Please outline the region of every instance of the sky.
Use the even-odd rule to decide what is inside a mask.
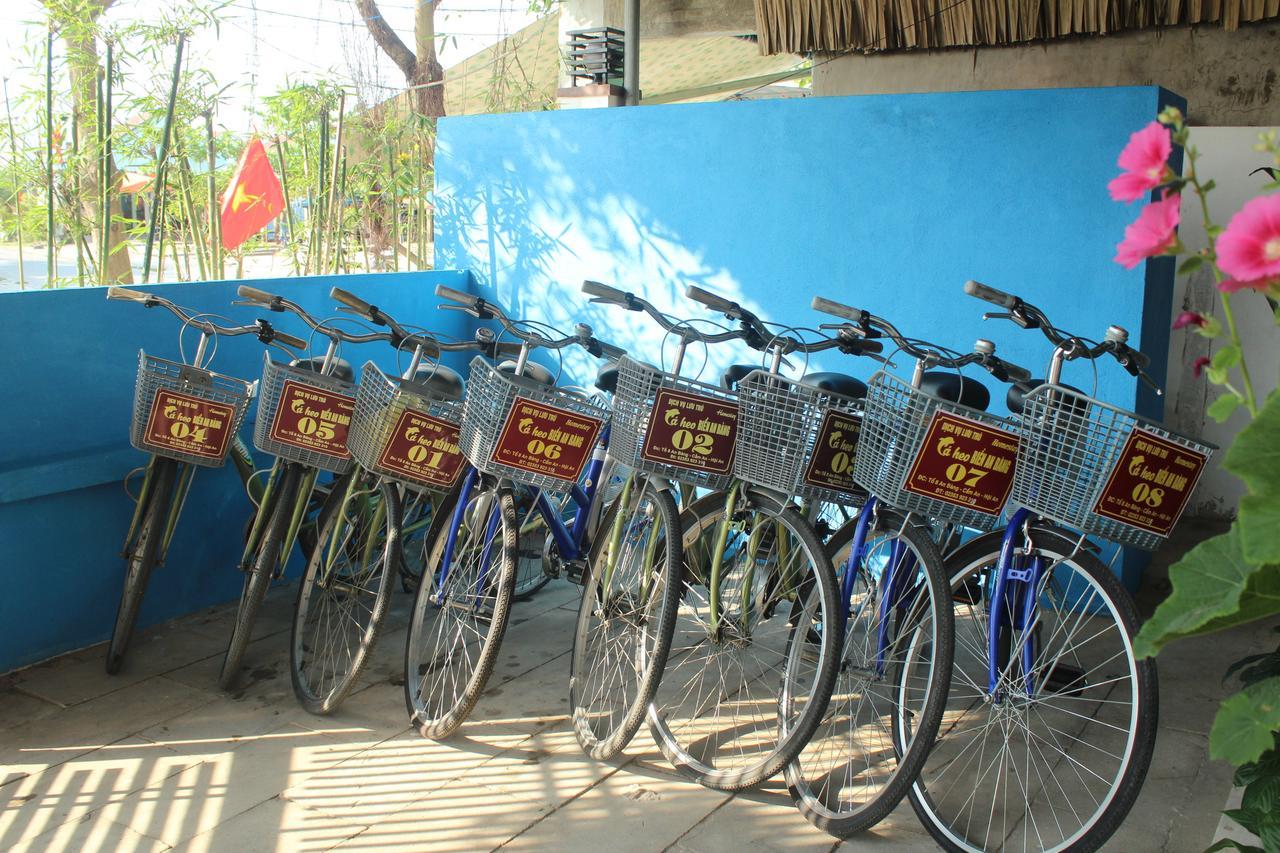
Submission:
[[[284,86],[287,80],[364,80],[366,93],[390,96],[403,86],[404,76],[374,43],[351,0],[231,0],[220,14],[219,32],[207,27],[196,34],[191,43],[189,68],[200,64],[211,70],[221,86],[232,84],[219,111],[219,124],[235,130],[250,130],[253,124],[252,105]],[[445,37],[437,43],[443,66],[449,67],[536,19],[527,9],[527,0],[442,0],[436,14],[436,30]],[[7,79],[11,95],[24,87],[42,87],[43,43],[42,4],[37,0],[0,0],[0,75]],[[103,19],[110,25],[154,18],[166,11],[184,7],[191,0],[118,0]],[[405,42],[412,47],[415,0],[381,0],[379,9]],[[167,76],[168,66],[155,72]],[[55,45],[55,62],[62,48]]]

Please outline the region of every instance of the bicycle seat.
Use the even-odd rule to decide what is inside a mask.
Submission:
[[[753,364],[734,364],[727,368],[722,375],[721,382],[722,387],[728,390],[734,389],[739,382],[747,375],[752,372],[761,369],[760,365]]]
[[[527,361],[524,368],[523,377],[544,385],[554,385],[554,376],[548,369],[532,361]],[[517,361],[507,359],[497,365],[497,371],[509,374],[516,374]]]
[[[990,402],[990,393],[987,387],[978,380],[949,371],[930,371],[923,374],[920,388],[927,393],[945,400],[980,410],[986,410]]]
[[[853,398],[864,398],[867,393],[867,385],[862,381],[854,377],[836,372],[814,372],[806,375],[800,380],[802,384],[845,396]]]
[[[458,372],[442,364],[419,364],[411,383],[427,394],[438,399],[455,401],[462,399],[464,390],[464,380]]]
[[[1011,413],[1016,415],[1023,413],[1026,393],[1016,386],[1010,386],[1006,399],[1006,404]],[[1040,377],[1029,381],[1032,389],[1044,384],[1048,381]],[[1059,383],[1058,387],[1083,394],[1079,389],[1063,383]],[[1086,405],[1083,401],[1076,401],[1083,412]]]
[[[599,368],[595,382],[595,386],[602,391],[613,394],[616,390],[619,372],[619,368],[617,362],[609,362]]]
[[[354,372],[350,363],[340,358],[335,358],[332,365],[331,376],[346,382],[354,381]],[[324,362],[323,357],[307,357],[290,360],[290,366],[297,367],[303,370],[314,372],[320,372]]]

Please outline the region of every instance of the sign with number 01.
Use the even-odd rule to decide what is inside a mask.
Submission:
[[[145,431],[145,442],[149,445],[205,458],[220,459],[225,455],[232,433],[235,410],[231,405],[211,401],[176,392],[161,389],[156,393]]]
[[[462,469],[465,458],[459,448],[459,426],[410,409],[405,409],[388,438],[379,459],[378,465],[414,481],[434,486],[449,487],[455,483]]]
[[[736,442],[738,407],[736,403],[706,396],[665,389],[657,393],[651,412],[641,451],[643,459],[690,469],[723,474],[731,470]]]
[[[549,476],[568,481],[576,481],[584,468],[603,424],[602,420],[518,397],[513,403],[491,457],[492,461],[535,474]]]
[[[1019,438],[1014,434],[972,419],[938,411],[933,416],[924,441],[903,487],[907,491],[990,515],[998,515],[1012,488]]]
[[[1178,520],[1207,462],[1206,455],[1169,441],[1146,430],[1135,427],[1129,435],[1107,482],[1094,508],[1095,513],[1162,536],[1167,536]]]
[[[269,436],[273,440],[296,447],[342,458],[350,456],[347,446],[348,432],[355,402],[352,396],[287,380],[283,384]]]

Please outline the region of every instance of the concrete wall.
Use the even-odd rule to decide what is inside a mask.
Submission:
[[[128,434],[139,347],[161,357],[177,359],[179,322],[164,309],[145,310],[135,303],[107,302],[102,288],[0,294],[0,380],[8,416],[0,421],[0,585],[0,672],[107,639],[114,619],[124,573],[119,554],[133,508],[120,485],[129,471],[145,463],[145,455],[129,446]],[[238,596],[242,577],[236,570],[250,506],[231,464],[222,469],[197,471],[190,498],[177,528],[167,563],[154,573],[139,620],[144,626]],[[437,281],[465,289],[469,279],[464,271],[254,280],[258,288],[285,295],[322,317],[337,313],[327,293],[336,282],[392,313],[455,336],[470,333],[464,314],[436,311],[433,290]],[[230,305],[238,282],[157,285],[149,287],[189,309],[219,313],[235,324],[266,315],[282,329],[306,338],[307,332],[296,317]],[[261,374],[264,347],[251,336],[222,340],[212,369],[250,380]],[[347,348],[343,355],[357,367],[371,359],[392,370],[396,353],[384,344]],[[249,435],[255,410],[251,406],[245,433]]]
[[[1049,87],[1161,85],[1186,97],[1194,124],[1231,126],[1280,125],[1280,22],[1244,25],[1232,33],[1216,27],[1185,27],[1064,40],[1025,46],[847,55],[824,62],[816,58],[813,85],[815,95],[838,95]]]

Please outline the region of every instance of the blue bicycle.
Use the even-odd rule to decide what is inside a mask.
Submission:
[[[602,513],[602,485],[611,481],[606,453],[611,435],[608,407],[573,390],[556,387],[553,373],[528,358],[532,350],[580,346],[597,358],[618,359],[624,351],[596,339],[587,325],[579,324],[572,336],[548,337],[526,321],[511,320],[500,308],[477,297],[441,286],[436,293],[477,319],[494,321],[523,343],[519,358],[495,366],[480,358],[472,361],[459,445],[471,464],[457,493],[441,508],[438,527],[429,534],[424,579],[417,594],[406,649],[406,703],[422,735],[439,740],[454,733],[472,711],[491,674],[508,621],[515,582],[520,533],[514,491],[518,486],[528,490],[521,500],[534,505],[547,534],[546,556],[558,572],[584,584],[571,682],[574,728],[588,753],[603,758],[622,750],[639,726],[666,659],[679,587],[668,576],[682,565],[679,517],[669,484],[633,472],[626,475],[618,501]],[[607,363],[596,380],[600,390],[611,393],[617,374]],[[549,493],[567,493],[574,508],[568,521]]]

